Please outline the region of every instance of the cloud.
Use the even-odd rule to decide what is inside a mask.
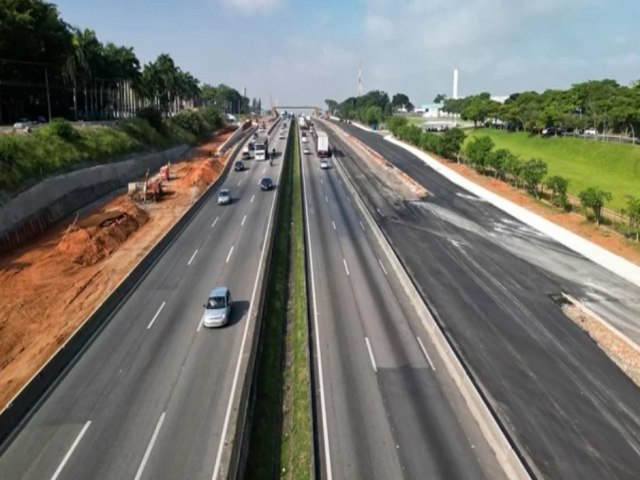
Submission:
[[[217,0],[224,6],[229,7],[247,14],[257,13],[274,10],[284,4],[286,0]]]

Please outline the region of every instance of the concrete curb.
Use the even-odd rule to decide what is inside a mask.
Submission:
[[[251,425],[250,417],[253,405],[252,388],[256,374],[256,360],[262,334],[262,321],[264,309],[264,301],[267,289],[266,279],[270,273],[271,258],[273,253],[275,221],[279,208],[281,196],[281,189],[277,187],[274,209],[274,216],[265,235],[265,248],[267,252],[258,268],[259,290],[256,299],[257,305],[251,317],[246,320],[251,323],[247,335],[249,341],[242,356],[239,378],[241,378],[240,390],[234,397],[227,435],[223,440],[225,445],[218,475],[218,479],[238,479],[243,478],[248,454]],[[273,129],[278,122],[276,121],[269,132]],[[285,159],[286,149],[281,157]],[[285,149],[290,147],[288,141]]]
[[[453,183],[487,201],[499,209],[535,229],[545,234],[566,247],[630,282],[640,287],[640,267],[617,255],[550,221],[476,184],[455,172],[433,158],[418,148],[409,145],[390,136],[385,136],[386,140],[408,151]]]
[[[182,232],[219,186],[223,184],[233,160],[240,150],[236,147],[218,179],[210,185],[192,205],[156,243],[144,257],[134,266],[123,280],[59,348],[42,367],[14,397],[0,413],[0,445],[4,445],[5,441],[15,434],[24,423],[35,411],[39,405],[48,395],[52,387],[59,383],[121,306],[177,237]]]
[[[520,454],[514,448],[515,442],[511,439],[483,395],[442,330],[440,325],[433,316],[387,238],[374,219],[340,162],[336,161],[335,164],[344,184],[349,190],[368,225],[386,256],[426,330],[434,343],[443,362],[465,400],[473,416],[477,422],[485,438],[495,453],[498,461],[509,479],[528,480],[533,478],[530,465],[526,465]]]

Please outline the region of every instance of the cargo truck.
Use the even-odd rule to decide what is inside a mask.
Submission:
[[[331,157],[331,150],[329,146],[329,141],[326,132],[321,131],[317,131],[317,156],[320,158],[326,158]]]

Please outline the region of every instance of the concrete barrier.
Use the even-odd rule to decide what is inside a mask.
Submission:
[[[220,177],[208,187],[198,199],[152,248],[127,275],[124,279],[78,328],[0,413],[0,446],[5,442],[32,413],[49,392],[64,376],[90,344],[157,262],[203,206],[215,192],[216,188],[222,185],[231,167],[232,160],[239,151],[240,144],[234,150]]]
[[[382,230],[377,224],[368,208],[339,161],[335,161],[334,164],[345,185],[350,192],[370,229],[383,251],[435,346],[449,374],[453,378],[469,409],[478,424],[483,435],[495,453],[498,461],[509,479],[528,480],[540,476],[534,466],[526,462],[524,455],[519,451],[477,383],[445,334],[443,327],[436,319],[424,301],[413,281]],[[335,128],[329,127],[335,132]]]
[[[124,186],[131,180],[143,176],[148,168],[153,171],[170,161],[174,161],[185,153],[189,147],[184,144],[167,150],[133,157],[127,160],[99,165],[47,178],[0,206],[0,252],[12,248],[37,235],[54,223],[68,216],[79,209],[97,200],[110,192]]]

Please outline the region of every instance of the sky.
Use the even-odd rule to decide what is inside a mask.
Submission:
[[[640,78],[640,51],[637,46],[640,11],[639,0],[149,0],[49,0],[57,5],[62,18],[72,25],[95,30],[100,40],[133,47],[142,63],[150,62],[162,53],[169,53],[180,67],[196,76],[203,83],[224,83],[261,100],[263,105],[311,105],[323,108],[325,99],[343,100],[357,94],[358,70],[361,63],[364,91],[382,89],[390,94],[406,93],[415,105],[431,102],[438,92],[451,96],[453,69],[459,69],[459,95],[463,96],[487,91],[496,97],[527,90],[563,89],[581,81],[612,78],[625,86]]]

